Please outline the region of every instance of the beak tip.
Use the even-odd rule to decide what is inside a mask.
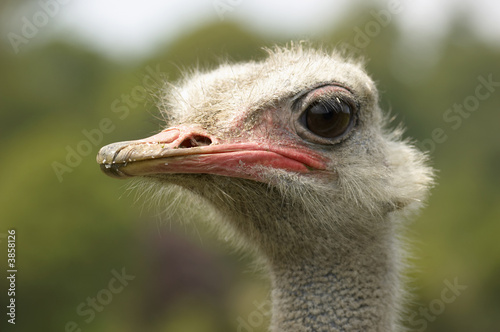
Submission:
[[[106,145],[100,149],[96,157],[96,161],[100,166],[101,171],[110,177],[117,178],[121,179],[130,177],[129,175],[124,173],[121,169],[122,166],[127,165],[123,163],[115,163],[116,157],[120,150],[129,145],[130,145],[130,142],[119,142]]]
[[[99,151],[96,158],[97,163],[102,164],[110,164],[114,162],[117,155],[120,151],[133,143],[133,141],[123,141],[125,142],[121,142],[113,143],[103,146]]]

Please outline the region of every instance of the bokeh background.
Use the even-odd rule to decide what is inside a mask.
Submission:
[[[404,319],[408,327],[420,331],[500,331],[500,10],[499,1],[319,1],[257,1],[243,0],[153,1],[42,0],[38,1],[0,1],[0,258],[0,331],[266,331],[268,316],[257,308],[266,307],[269,290],[267,280],[252,264],[252,257],[240,254],[215,236],[203,222],[184,223],[182,214],[160,217],[142,205],[148,198],[137,198],[126,182],[104,177],[94,159],[99,147],[110,142],[147,137],[162,128],[155,105],[154,91],[163,77],[174,82],[185,67],[214,68],[222,57],[234,61],[264,58],[263,47],[295,40],[310,40],[344,48],[367,59],[367,69],[380,86],[382,107],[407,125],[407,137],[413,137],[421,148],[429,151],[439,175],[426,209],[407,229],[415,256],[410,286],[415,296]],[[7,229],[17,230],[17,325],[7,324],[6,263]],[[442,292],[453,284],[460,284],[452,301],[443,301]],[[124,275],[122,281],[115,282],[117,275]],[[484,80],[494,82],[484,88]]]

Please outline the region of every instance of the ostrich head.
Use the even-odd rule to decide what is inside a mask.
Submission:
[[[290,48],[275,48],[264,61],[232,65],[226,64],[209,73],[196,72],[164,93],[163,99],[167,125],[165,130],[149,138],[111,144],[102,148],[97,159],[106,174],[117,178],[140,177],[147,178],[162,188],[173,188],[203,197],[216,212],[229,231],[232,238],[257,250],[275,271],[290,271],[290,266],[297,266],[301,272],[315,261],[329,261],[335,266],[342,266],[348,260],[370,267],[366,274],[379,275],[379,266],[384,283],[397,285],[397,267],[391,253],[397,250],[397,238],[394,234],[398,227],[401,213],[418,207],[425,197],[431,181],[431,169],[425,166],[425,156],[400,138],[400,130],[389,131],[386,127],[386,120],[378,105],[378,94],[373,82],[359,63],[340,56],[295,45]],[[398,291],[388,289],[388,303],[396,301]],[[376,289],[385,288],[374,282]],[[333,277],[341,278],[336,271]]]

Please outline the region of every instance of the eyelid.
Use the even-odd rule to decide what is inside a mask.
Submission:
[[[333,82],[329,82],[327,83],[322,83],[315,86],[299,93],[292,100],[292,109],[296,111],[302,111],[308,107],[312,103],[321,99],[317,98],[314,98],[314,92],[321,90],[325,88],[330,87],[334,90],[338,90],[338,94],[346,95],[350,102],[357,106],[358,106],[353,97],[352,91],[348,88],[339,83]]]

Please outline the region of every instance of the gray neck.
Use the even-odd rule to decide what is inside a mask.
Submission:
[[[398,274],[400,250],[394,233],[397,228],[384,206],[367,208],[357,207],[349,201],[336,201],[335,210],[325,211],[332,203],[330,194],[320,195],[310,190],[298,196],[293,196],[263,184],[247,180],[217,178],[216,186],[204,186],[201,193],[212,199],[218,210],[223,211],[231,226],[230,233],[235,232],[251,247],[257,249],[258,254],[266,260],[270,271],[272,286],[272,314],[271,331],[276,332],[337,331],[371,331],[392,332],[396,330],[399,303],[401,299]],[[224,195],[213,195],[213,188],[224,187]]]
[[[271,324],[273,332],[306,331],[379,331],[388,332],[396,330],[397,302],[399,302],[397,268],[393,241],[380,245],[370,245],[341,253],[321,254],[294,264],[275,262],[271,263],[273,315]]]

